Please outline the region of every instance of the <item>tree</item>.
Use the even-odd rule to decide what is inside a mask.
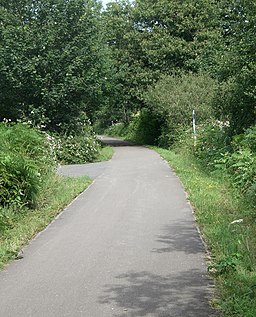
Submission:
[[[107,42],[112,51],[115,68],[115,80],[118,93],[115,104],[123,106],[116,108],[126,113],[133,113],[145,106],[144,97],[145,91],[159,80],[163,74],[168,75],[191,71],[197,72],[205,68],[214,61],[215,54],[212,50],[214,46],[213,39],[217,41],[220,28],[218,21],[217,3],[201,0],[196,3],[190,0],[181,1],[159,0],[138,0],[132,4],[125,1],[119,1],[108,5],[104,17],[105,24],[107,31]]]
[[[100,15],[101,5],[95,0],[84,1],[80,0],[43,0],[39,1],[29,0],[16,2],[12,1],[1,6],[0,17],[1,21],[0,56],[0,88],[2,92],[0,99],[0,116],[10,118],[14,120],[23,117],[30,119],[37,123],[43,123],[48,129],[57,130],[67,127],[79,117],[80,113],[86,112],[91,118],[102,100],[102,87],[104,83],[106,67],[104,53],[105,46],[101,34]]]
[[[140,103],[138,91],[141,85],[142,77],[145,72],[143,66],[139,61],[137,57],[140,53],[136,50],[139,49],[138,40],[136,33],[133,29],[134,19],[134,7],[126,0],[108,4],[106,9],[103,13],[103,18],[105,29],[106,42],[111,51],[112,69],[111,82],[112,80],[111,91],[112,95],[111,102],[111,107],[105,110],[105,116],[111,117],[111,120],[121,120],[125,122],[129,121],[130,114],[138,108],[140,107]]]
[[[247,128],[256,124],[256,68],[255,64],[256,56],[256,46],[255,42],[256,28],[256,5],[254,2],[245,0],[222,2],[222,15],[223,33],[227,48],[219,68],[218,74],[222,89],[220,91],[216,99],[216,106],[219,115],[230,121],[231,129],[232,134],[241,133]]]

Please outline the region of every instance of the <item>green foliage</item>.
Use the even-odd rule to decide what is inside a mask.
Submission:
[[[111,2],[103,13],[103,21],[105,29],[105,38],[111,53],[111,75],[106,82],[110,83],[111,89],[109,98],[110,104],[102,108],[100,114],[101,119],[105,125],[104,128],[114,122],[114,123],[122,121],[123,122],[128,123],[132,113],[137,111],[141,106],[140,93],[143,88],[149,82],[148,75],[143,66],[144,66],[138,59],[140,55],[141,51],[139,47],[140,43],[138,37],[138,33],[133,29],[134,21],[134,6],[127,1],[119,1],[115,2]]]
[[[39,176],[40,176],[35,164],[34,161],[20,157],[16,154],[7,154],[4,158],[2,154],[0,158],[1,162],[1,169],[0,167],[1,177],[0,188],[1,204],[15,204],[20,205],[27,202],[31,203],[35,202],[40,186]]]
[[[167,160],[180,178],[188,194],[195,211],[196,218],[211,255],[209,271],[213,274],[218,290],[218,297],[215,301],[221,310],[223,316],[252,317],[256,315],[256,235],[255,214],[251,212],[253,207],[248,204],[247,198],[242,195],[239,196],[229,180],[224,177],[224,172],[220,173],[209,173],[204,165],[198,164],[198,161],[191,152],[186,152],[182,149],[177,147],[175,151],[171,151],[157,148],[157,150],[165,160]]]
[[[157,118],[153,112],[146,108],[143,108],[135,114],[131,116],[130,122],[126,124],[122,123],[116,123],[104,130],[105,134],[116,137],[121,137],[139,144],[144,144],[153,145],[157,142],[160,132],[160,123]]]
[[[113,156],[114,150],[113,152],[113,147],[104,145],[103,143],[101,146],[100,152],[99,150],[99,154],[96,159],[96,160],[93,161],[99,162],[106,161],[110,160]]]
[[[117,123],[110,126],[106,129],[104,130],[104,134],[109,135],[115,137],[126,137],[128,132],[129,126],[128,124],[121,123]]]
[[[49,130],[62,131],[62,127],[71,124],[84,110],[91,117],[102,101],[103,89],[105,82],[105,74],[108,68],[105,57],[106,47],[103,43],[100,21],[100,4],[95,0],[84,1],[80,0],[62,0],[56,1],[46,0],[40,1],[26,0],[28,1],[6,2],[1,4],[0,9],[0,88],[1,92],[0,99],[0,120],[4,118],[10,118],[14,120],[25,117],[37,125],[42,125]]]
[[[223,158],[223,156],[231,150],[230,138],[227,132],[227,128],[226,123],[220,122],[215,122],[212,124],[205,124],[197,127],[197,143],[195,151],[196,156],[200,159],[201,163],[211,169],[215,167],[222,167],[218,165],[219,160]]]
[[[160,0],[156,1],[149,0],[137,1],[132,5],[127,1],[119,1],[110,3],[103,15],[104,22],[106,29],[106,40],[112,52],[113,60],[113,81],[112,92],[114,97],[110,106],[113,112],[108,108],[104,109],[110,115],[112,120],[128,122],[130,116],[145,106],[143,96],[148,87],[152,85],[161,78],[163,74],[173,75],[182,71],[197,71],[206,67],[205,65],[211,63],[216,50],[216,38],[219,32],[218,15],[216,4],[203,0],[196,3],[189,0],[181,1]],[[203,54],[210,61],[201,66]]]
[[[82,134],[80,135],[61,135],[58,139],[59,146],[56,152],[57,157],[60,162],[64,164],[84,164],[90,162],[92,162],[99,156],[100,146],[96,138],[91,135]]]
[[[254,189],[255,192],[256,172],[256,156],[254,152],[254,154],[247,149],[241,149],[233,153],[227,158],[227,162],[226,163],[228,171],[232,174],[232,177],[236,186],[241,187],[244,192],[250,189],[250,191]],[[256,194],[256,192],[253,193]]]
[[[242,132],[246,129],[256,124],[256,103],[255,105],[256,96],[254,91],[255,89],[255,83],[254,79],[256,75],[256,67],[254,70],[254,67],[248,71],[246,65],[242,70],[238,70],[238,74],[234,76],[230,77],[219,86],[219,90],[214,100],[214,107],[218,116],[222,120],[231,122],[230,123],[232,135],[243,133]]]
[[[236,271],[237,266],[240,262],[239,259],[241,259],[241,255],[239,253],[235,253],[225,257],[217,261],[217,263],[212,264],[214,265],[209,265],[208,269],[211,272],[216,276],[222,275],[229,274],[235,271]]]
[[[256,74],[255,59],[256,55],[254,36],[255,38],[255,29],[256,5],[254,1],[242,0],[236,1],[221,1],[221,15],[220,20],[223,25],[223,30],[224,40],[226,44],[226,49],[221,52],[219,67],[217,75],[222,84],[221,88],[215,102],[215,106],[219,116],[230,122],[233,135],[241,133],[247,128],[256,124],[256,106],[255,102],[256,98],[255,83]]]
[[[141,48],[142,52],[141,59],[145,62],[145,66],[152,70],[157,74],[157,70],[161,74],[165,73],[169,74],[177,72],[177,70],[189,70],[197,71],[198,67],[197,60],[204,50],[208,51],[209,56],[211,51],[207,47],[212,41],[214,36],[216,36],[218,31],[218,15],[216,3],[203,0],[198,1],[184,0],[186,1],[160,0],[156,1],[148,0],[137,0],[135,8],[135,27],[141,40]]]
[[[232,142],[233,152],[224,156],[224,162],[226,167],[232,178],[234,185],[241,189],[254,204],[256,204],[256,127],[249,129],[243,134],[234,137]]]
[[[143,109],[133,116],[132,120],[129,125],[128,130],[127,128],[126,138],[131,140],[137,143],[142,144],[154,145],[156,142],[159,136],[160,132],[160,124],[157,117],[156,117],[154,113],[145,108]]]
[[[8,229],[10,229],[12,226],[12,220],[9,216],[5,209],[1,207],[0,208],[0,239],[1,237],[1,233]]]
[[[255,3],[246,0],[232,1],[221,0],[212,2],[201,0],[196,3],[190,0],[183,1],[149,0],[137,0],[134,5],[121,1],[109,5],[104,15],[104,21],[107,31],[106,38],[113,55],[113,70],[115,81],[113,88],[115,100],[106,110],[110,119],[128,122],[130,115],[145,107],[145,93],[149,86],[153,87],[158,80],[165,74],[175,77],[182,72],[191,71],[195,74],[203,71],[209,74],[220,82],[217,92],[213,96],[211,86],[205,87],[213,99],[212,105],[218,119],[222,121],[229,121],[232,134],[242,133],[244,129],[254,125],[256,120],[255,93],[255,43],[254,39],[256,8]],[[172,142],[172,138],[168,133],[168,123],[167,127],[163,125],[163,130],[162,144]],[[155,91],[159,88],[159,95],[163,92],[158,85]],[[168,120],[174,122],[176,117]],[[209,81],[205,77],[205,85]],[[173,99],[177,91],[173,91]],[[177,114],[183,110],[178,109]],[[121,28],[115,27],[122,24]]]
[[[81,114],[80,117],[66,127],[66,133],[56,134],[54,136],[55,147],[55,151],[58,161],[64,164],[82,164],[94,161],[99,155],[100,149],[100,145],[96,138],[90,121],[85,114]]]
[[[256,153],[255,149],[256,139],[256,127],[249,129],[243,134],[235,136],[231,139],[229,133],[229,129],[224,126],[222,122],[218,122],[213,125],[208,125],[201,127],[198,131],[197,145],[195,153],[203,164],[212,170],[219,170],[228,173],[234,185],[240,189],[248,198],[252,203],[256,203]]]
[[[150,88],[149,90],[144,96],[145,101],[150,110],[158,117],[158,121],[161,122],[162,136],[161,134],[160,141],[161,145],[167,146],[171,145],[180,133],[183,130],[190,126],[192,121],[192,111],[195,110],[197,118],[197,123],[203,122],[213,117],[213,112],[211,103],[217,86],[216,81],[211,78],[207,75],[197,75],[189,73],[178,76],[166,76],[160,79],[153,88]]]
[[[0,172],[1,176],[0,183],[0,205],[10,205],[14,204],[19,206],[24,205],[28,205],[30,206],[36,203],[37,198],[39,191],[48,175],[52,172],[55,165],[53,150],[46,136],[25,124],[9,125],[11,124],[0,123],[0,135],[2,141],[0,147]]]

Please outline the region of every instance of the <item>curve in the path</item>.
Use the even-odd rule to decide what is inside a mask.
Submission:
[[[154,151],[136,146],[116,147],[114,156],[102,173],[86,191],[81,195],[41,234],[24,250],[24,259],[10,263],[0,275],[0,316],[7,317],[80,317],[142,317],[208,317],[214,315],[208,303],[210,297],[209,284],[205,263],[205,252],[196,228],[191,210],[179,181],[164,161]]]

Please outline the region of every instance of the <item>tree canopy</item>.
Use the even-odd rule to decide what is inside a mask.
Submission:
[[[105,75],[105,47],[102,37],[100,15],[101,6],[97,1],[91,0],[87,1],[79,0],[47,0],[39,1],[28,0],[24,1],[11,1],[3,4],[0,9],[0,78],[1,92],[0,103],[1,107],[0,112],[1,118],[9,118],[14,120],[23,117],[45,125],[50,129],[57,129],[62,125],[68,125],[79,116],[81,112],[85,112],[89,115],[99,107]]]
[[[129,121],[130,117],[139,110],[149,106],[144,94],[154,87],[163,76],[182,76],[186,74],[206,74],[219,82],[219,88],[213,101],[216,117],[230,121],[233,133],[238,133],[255,124],[255,32],[256,4],[249,0],[213,1],[138,0],[133,2],[122,0],[109,3],[104,10],[98,0],[18,0],[1,1],[0,8],[0,117],[14,120],[26,118],[51,130],[74,129],[78,119],[84,113],[94,121],[98,121],[104,125],[117,121]]]

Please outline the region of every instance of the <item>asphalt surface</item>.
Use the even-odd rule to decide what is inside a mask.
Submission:
[[[205,252],[194,222],[192,211],[187,201],[180,182],[164,161],[154,151],[138,146],[121,146],[118,142],[113,159],[102,166],[94,165],[98,175],[91,186],[72,203],[50,226],[33,240],[24,250],[24,259],[13,261],[0,275],[0,317],[81,317],[136,317],[140,316],[153,317],[207,317],[215,315],[208,304],[211,294],[210,285],[205,264]],[[76,167],[76,173],[84,173],[84,166]]]
[[[107,166],[108,166],[109,162],[100,162],[98,163],[79,164],[69,165],[64,165],[59,167],[57,171],[60,174],[66,176],[75,176],[73,177],[80,176],[88,176],[92,179],[94,180],[95,179],[102,174]]]

